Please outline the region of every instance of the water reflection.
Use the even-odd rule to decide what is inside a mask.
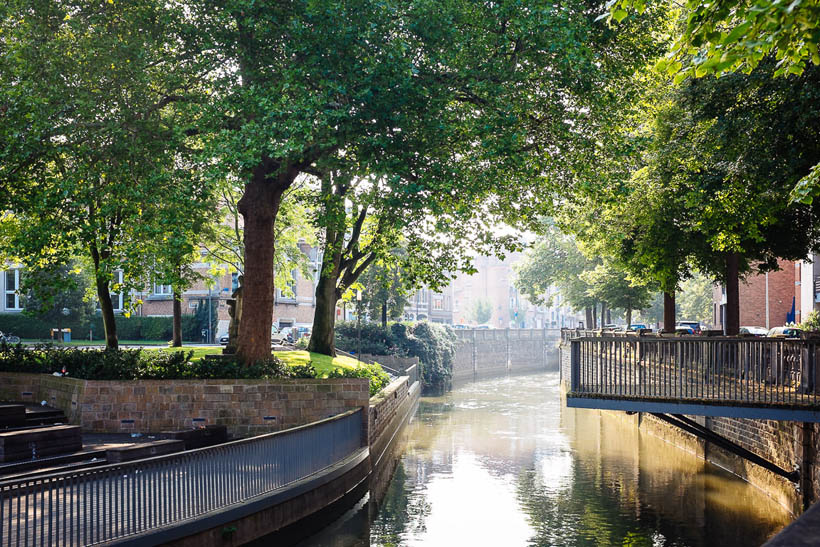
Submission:
[[[488,545],[511,546],[585,545],[688,546],[759,545],[790,520],[786,511],[755,488],[701,460],[635,428],[626,421],[593,411],[565,409],[560,406],[557,374],[540,375],[499,379],[465,386],[443,397],[422,400],[416,420],[406,427],[399,463],[384,493],[375,492],[332,528],[302,544],[306,546],[413,546]]]

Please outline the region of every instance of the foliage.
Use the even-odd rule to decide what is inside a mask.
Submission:
[[[652,292],[651,286],[646,283],[630,278],[624,270],[617,267],[610,262],[604,262],[593,269],[582,273],[582,277],[589,285],[590,295],[607,303],[609,307],[624,309],[627,315],[627,319],[631,319],[631,311],[644,309],[650,305]]]
[[[30,290],[23,300],[24,313],[36,317],[54,326],[59,326],[70,318],[77,323],[87,323],[95,311],[94,301],[88,297],[91,290],[91,281],[77,260],[72,263],[61,265],[51,270],[39,270],[23,271],[24,283]],[[65,315],[62,309],[67,309],[69,313]]]
[[[590,260],[581,252],[575,240],[571,237],[563,234],[554,225],[547,223],[541,227],[542,238],[527,252],[524,258],[516,267],[515,287],[530,301],[539,304],[551,305],[554,295],[553,286],[565,301],[576,310],[595,306],[598,301],[591,292],[588,282],[583,279],[582,273],[594,269],[598,262],[596,259]]]
[[[123,340],[139,340],[166,341],[171,339],[172,321],[171,317],[146,317],[134,316],[130,317],[116,316],[116,321],[118,332]],[[58,328],[58,324],[50,320],[33,317],[17,313],[0,314],[0,331],[15,334],[25,339],[45,340],[50,338],[51,329]],[[70,315],[61,323],[62,328],[71,328],[73,340],[85,339],[90,331],[98,341],[104,331],[101,317],[97,315],[83,319]],[[200,342],[202,338],[200,333],[204,324],[194,315],[183,315],[182,320],[183,325],[182,332],[184,340]]]
[[[357,284],[361,286],[362,297],[361,306],[372,320],[382,319],[385,327],[387,321],[394,321],[402,318],[407,301],[407,295],[415,287],[400,264],[376,261],[367,268],[360,277]],[[391,254],[402,253],[400,249],[394,250]],[[359,306],[357,301],[357,314]]]
[[[383,328],[380,324],[373,322],[362,322],[361,327],[361,350],[363,354],[384,355],[402,355],[403,350],[401,339],[397,339],[392,328]],[[359,346],[359,328],[356,321],[338,322],[335,331],[335,344],[337,348],[350,353],[355,353]]]
[[[708,278],[700,274],[696,274],[695,276],[681,284],[680,290],[676,296],[676,305],[678,309],[678,317],[685,320],[697,320],[704,324],[711,324],[713,320],[713,302],[712,298],[713,284]]]
[[[472,308],[470,311],[470,318],[480,325],[487,323],[491,320],[493,313],[492,305],[489,300],[482,298],[476,299]]]
[[[820,3],[816,0],[797,0],[789,3],[770,0],[765,0],[749,3],[738,0],[728,0],[718,3],[711,3],[700,0],[687,0],[681,8],[682,27],[666,59],[659,63],[657,68],[675,77],[676,83],[688,76],[700,76],[736,71],[751,72],[764,58],[773,53],[778,62],[776,75],[791,74],[802,74],[809,63],[820,65],[818,50],[820,43]],[[648,4],[647,0],[611,0],[608,4],[610,17],[619,23],[627,18],[630,8],[642,14]]]
[[[820,311],[814,310],[806,316],[801,322],[799,326],[803,330],[809,332],[820,332]]]
[[[179,45],[169,31],[182,15],[178,5],[132,2],[54,4],[25,0],[15,0],[5,5],[0,20],[0,103],[2,107],[0,128],[0,178],[6,184],[1,246],[30,271],[52,271],[81,254],[93,265],[93,276],[106,327],[109,348],[118,345],[110,294],[145,285],[145,270],[155,264],[160,269],[167,259],[178,267],[182,256],[192,258],[195,242],[190,230],[212,207],[208,181],[199,178],[187,136],[178,123],[194,93],[196,74],[184,71],[184,63],[172,62]],[[118,270],[123,272],[123,283],[114,283]]]
[[[425,390],[436,393],[440,393],[449,389],[452,376],[453,364],[457,339],[454,332],[450,327],[424,321],[415,324],[409,329],[405,345],[407,355],[419,357],[421,365],[422,377]],[[397,324],[394,334],[401,333],[403,325]]]
[[[326,374],[328,378],[369,378],[369,392],[371,397],[375,395],[390,383],[390,378],[378,364],[370,364],[362,362],[358,367],[352,368],[334,368]]]
[[[409,326],[402,323],[393,323],[386,329],[375,323],[362,323],[362,353],[377,355],[390,355],[402,357],[418,357],[421,364],[422,376],[426,391],[441,392],[449,388],[457,339],[451,327],[423,321]],[[348,351],[355,351],[358,344],[355,322],[339,323],[336,335],[336,343],[339,348]]]
[[[231,378],[251,379],[258,378],[282,378],[293,377],[294,373],[279,360],[274,357],[268,360],[255,363],[248,368],[234,361],[200,359],[196,361],[191,360],[193,352],[172,352],[133,350],[103,350],[68,348],[57,348],[47,345],[40,345],[32,349],[2,344],[0,348],[0,370],[5,372],[52,373],[65,371],[71,377],[98,380],[177,379],[208,379]]]

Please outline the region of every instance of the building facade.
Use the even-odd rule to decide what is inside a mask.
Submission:
[[[782,326],[790,322],[800,322],[800,315],[797,306],[796,294],[799,298],[800,286],[800,263],[780,259],[778,271],[751,276],[740,282],[739,291],[740,325],[770,328]],[[726,300],[725,285],[716,285],[713,290],[713,322],[716,329],[723,329],[725,324],[726,310]]]

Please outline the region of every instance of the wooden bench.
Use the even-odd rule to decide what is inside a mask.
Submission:
[[[65,425],[42,427],[31,429],[25,429],[6,432],[0,432],[0,461],[4,462],[38,458],[42,457],[75,452],[82,449],[81,431],[79,426]]]
[[[186,450],[190,450],[227,442],[227,429],[225,425],[208,425],[201,428],[161,432],[159,436],[164,439],[172,439],[184,441]]]
[[[118,463],[168,454],[180,452],[185,449],[184,441],[168,439],[136,444],[113,448],[106,450],[106,458],[108,463]]]
[[[26,424],[26,410],[25,405],[19,404],[0,404],[0,428],[18,427]]]

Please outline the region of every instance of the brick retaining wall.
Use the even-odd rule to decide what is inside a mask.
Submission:
[[[157,432],[165,430],[176,430],[211,424],[225,424],[231,436],[245,437],[302,425],[356,408],[367,407],[369,403],[369,381],[365,378],[267,380],[157,380],[111,381],[82,380],[36,374],[0,373],[0,399],[10,401],[45,402],[63,410],[71,423],[82,426],[85,432]]]

